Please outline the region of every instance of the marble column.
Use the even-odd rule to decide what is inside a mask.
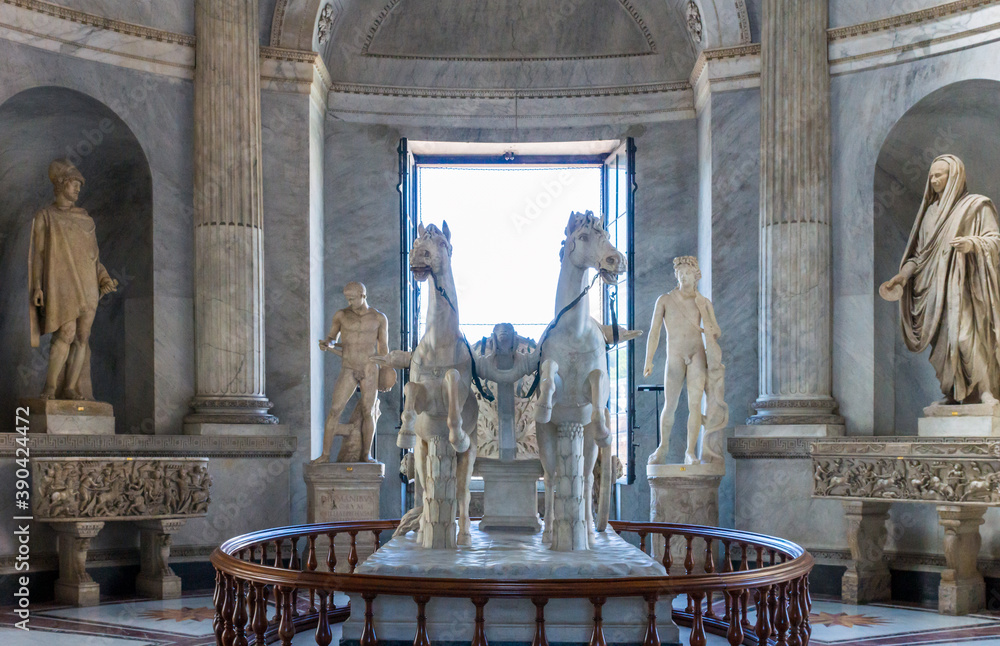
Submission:
[[[941,574],[941,581],[939,587],[939,613],[953,615],[964,615],[982,609],[985,605],[985,584],[983,575],[978,569],[977,560],[981,545],[979,526],[984,523],[985,505],[938,505],[937,510],[940,524],[944,529],[944,549],[947,568]]]
[[[265,393],[261,149],[258,10],[256,0],[197,0],[195,4],[196,62],[194,95],[195,357],[196,394],[191,404],[195,411],[185,419],[185,432],[193,434],[247,432],[247,427],[235,428],[231,425],[275,424],[278,420],[267,412],[272,406]]]
[[[852,559],[842,578],[842,598],[844,602],[856,605],[874,601],[888,601],[891,595],[891,575],[884,558],[884,548],[888,537],[887,522],[890,503],[844,500],[843,504],[847,529],[847,537]]]
[[[754,407],[758,413],[746,421],[760,435],[843,435],[843,419],[836,414],[836,403],[832,396],[831,327],[831,271],[829,74],[827,52],[828,3],[811,0],[764,0],[762,13],[760,210],[759,395]]]

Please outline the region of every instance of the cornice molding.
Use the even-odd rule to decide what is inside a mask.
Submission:
[[[877,20],[828,30],[828,40],[833,41],[846,39],[928,22],[993,4],[998,4],[998,0],[958,0],[949,3],[918,11]]]
[[[290,458],[296,450],[297,438],[293,436],[202,436],[180,435],[72,435],[28,434],[29,441],[28,446],[32,457],[54,456],[65,457],[218,457],[254,458],[277,457]],[[16,433],[0,433],[0,457],[14,457],[18,447],[17,439],[22,436]]]
[[[28,9],[35,12],[97,28],[146,39],[194,47],[196,38],[192,35],[177,33],[104,17],[68,8],[42,0],[0,0],[0,3]]]
[[[419,88],[371,85],[351,83],[333,83],[330,91],[335,93],[393,97],[404,97],[434,99],[549,99],[595,97],[624,96],[691,91],[691,86],[686,80],[677,82],[597,87],[535,89],[495,89],[491,88],[477,89]]]

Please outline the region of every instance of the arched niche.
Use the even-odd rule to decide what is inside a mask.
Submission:
[[[875,284],[876,431],[891,428],[899,435],[914,435],[923,408],[942,397],[937,379],[928,358],[929,350],[915,355],[906,349],[900,331],[898,304],[885,302],[877,296],[877,286],[896,273],[921,201],[930,165],[936,156],[947,153],[955,154],[965,162],[969,192],[986,195],[995,201],[1000,199],[1000,82],[992,80],[966,80],[943,87],[926,96],[906,112],[891,129],[880,150],[876,165],[874,181],[874,277]]]
[[[67,158],[77,166],[86,180],[77,205],[87,210],[95,222],[102,263],[119,282],[118,292],[103,299],[96,314],[90,342],[92,351],[91,369],[95,398],[114,405],[117,433],[151,432],[153,409],[153,346],[152,323],[153,256],[152,233],[152,179],[146,155],[129,127],[104,104],[75,90],[49,86],[21,91],[0,106],[0,239],[0,360],[7,377],[0,380],[0,417],[12,419],[19,398],[37,397],[43,388],[47,367],[50,335],[43,337],[39,348],[30,348],[28,313],[29,302],[27,264],[31,226],[35,212],[53,200],[53,188],[46,173],[52,159]]]

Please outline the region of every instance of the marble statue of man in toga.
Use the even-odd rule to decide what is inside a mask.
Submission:
[[[90,376],[90,355],[89,340],[99,298],[117,290],[117,281],[111,278],[99,259],[95,223],[85,210],[75,206],[85,180],[78,169],[67,160],[56,160],[49,165],[48,174],[54,188],[55,199],[52,204],[39,210],[34,217],[31,233],[29,256],[30,329],[32,347],[39,347],[41,335],[52,333],[48,369],[42,399],[93,400]]]
[[[907,349],[917,353],[931,345],[930,360],[936,372],[944,397],[943,404],[974,403],[995,404],[1000,378],[1000,240],[996,207],[988,197],[967,193],[965,167],[960,159],[952,155],[941,155],[932,163],[921,204],[897,275],[881,285],[878,293],[887,300],[899,302],[901,327]]]
[[[319,342],[321,349],[339,354],[342,359],[341,370],[333,389],[332,402],[324,431],[323,452],[313,463],[324,463],[329,461],[334,436],[340,432],[340,418],[355,390],[360,390],[360,398],[352,416],[352,424],[360,425],[360,445],[356,455],[347,455],[343,449],[337,459],[342,462],[373,462],[372,446],[378,414],[378,390],[389,390],[395,384],[395,371],[391,368],[382,368],[370,359],[375,355],[386,355],[388,351],[387,335],[388,321],[384,314],[368,305],[365,286],[359,282],[350,282],[343,289],[349,306],[335,313],[327,338]]]
[[[686,379],[688,396],[687,445],[684,458],[685,464],[699,464],[703,461],[696,453],[702,426],[706,429],[706,440],[709,433],[719,430],[728,422],[728,408],[724,401],[724,366],[721,362],[721,352],[717,340],[721,335],[711,302],[697,291],[697,282],[701,276],[697,259],[692,256],[681,256],[673,261],[678,288],[657,298],[646,348],[644,376],[650,376],[662,326],[666,331],[667,358],[665,367],[664,388],[665,404],[660,417],[661,442],[649,458],[649,464],[666,464],[670,436],[681,391]],[[710,461],[721,460],[721,456],[711,454],[706,456]],[[706,412],[702,412],[703,396],[706,400]],[[703,440],[703,455],[709,443]]]

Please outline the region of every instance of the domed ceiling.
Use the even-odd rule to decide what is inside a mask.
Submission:
[[[685,0],[385,0],[379,2],[341,0],[333,4],[330,33],[323,46],[323,56],[335,83],[383,87],[461,90],[508,89],[566,89],[653,85],[687,80],[698,51],[686,24]]]

